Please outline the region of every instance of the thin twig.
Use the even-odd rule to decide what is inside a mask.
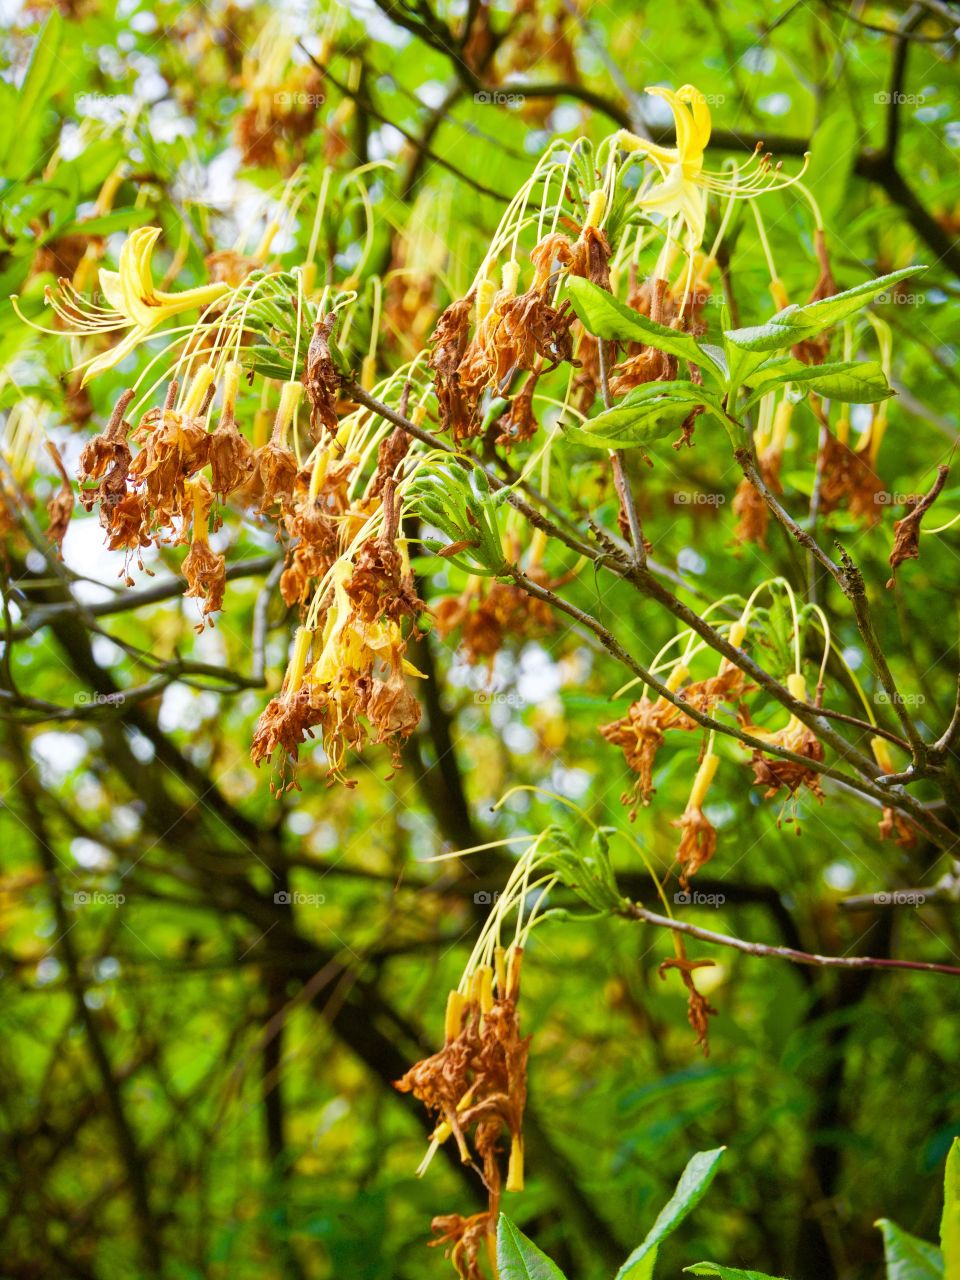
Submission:
[[[749,955],[775,957],[800,965],[816,967],[864,970],[903,970],[946,974],[960,977],[960,966],[936,963],[864,956],[835,956],[810,953],[792,948],[749,941],[702,928],[685,921],[661,915],[634,903],[625,903],[619,912],[624,918],[640,921],[687,935],[709,944],[732,948]]]

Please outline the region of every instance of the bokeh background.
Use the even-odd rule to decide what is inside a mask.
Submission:
[[[0,1213],[0,1272],[11,1280],[169,1278],[411,1280],[453,1274],[441,1251],[424,1248],[432,1215],[479,1207],[477,1179],[441,1158],[418,1180],[424,1117],[391,1083],[441,1039],[444,1002],[510,864],[508,850],[430,864],[433,855],[540,828],[555,814],[550,797],[525,794],[492,811],[508,786],[528,783],[580,804],[598,822],[626,825],[624,759],[595,729],[623,712],[622,671],[565,621],[478,664],[433,634],[417,646],[427,714],[397,773],[376,751],[350,767],[354,788],[328,787],[322,762],[307,752],[298,789],[276,799],[248,756],[252,726],[285,664],[291,624],[276,595],[274,533],[250,523],[224,531],[233,576],[228,610],[202,637],[171,573],[176,552],[153,553],[125,595],[95,516],[74,515],[59,569],[33,534],[57,479],[42,453],[19,477],[28,503],[6,534],[0,833]],[[629,122],[669,136],[670,118],[642,87],[695,82],[712,104],[716,164],[761,139],[790,165],[810,149],[809,184],[823,211],[836,276],[846,286],[918,261],[931,267],[920,283],[878,304],[894,338],[892,419],[880,464],[891,502],[874,526],[837,512],[828,523],[868,576],[883,640],[926,731],[941,733],[953,707],[956,667],[958,530],[929,537],[892,592],[882,588],[898,496],[925,489],[957,437],[960,100],[954,6],[729,0],[432,4],[267,5],[76,2],[5,10],[0,90],[0,291],[39,316],[43,290],[101,235],[108,262],[133,226],[156,223],[179,284],[204,278],[204,256],[261,237],[298,165],[303,214],[285,218],[275,255],[301,261],[321,181],[372,163],[373,238],[354,207],[324,230],[319,253],[338,270],[385,280],[379,359],[386,370],[427,343],[437,313],[468,286],[504,206],[551,135],[601,137]],[[532,1036],[526,1189],[510,1213],[573,1277],[608,1277],[646,1231],[692,1151],[727,1144],[724,1166],[708,1197],[660,1257],[660,1276],[705,1257],[806,1280],[881,1276],[880,1215],[929,1240],[937,1236],[944,1152],[959,1129],[957,980],[923,973],[837,973],[714,951],[712,1056],[694,1049],[682,988],[657,977],[670,941],[633,923],[548,923],[530,942],[521,1023]],[[843,905],[852,896],[934,884],[953,869],[935,850],[879,841],[876,812],[834,786],[778,826],[778,804],[761,803],[738,748],[724,745],[724,776],[709,805],[720,845],[697,887],[724,900],[690,915],[712,929],[812,951],[949,961],[960,954],[957,902],[946,890],[919,909]],[[764,550],[734,545],[728,508],[737,479],[721,442],[704,435],[695,450],[638,467],[642,513],[658,559],[700,603],[804,566],[775,531]],[[79,388],[70,341],[32,332],[7,303],[0,310],[0,407],[34,395],[72,472],[82,443],[104,422],[126,372]],[[634,831],[658,869],[669,868],[699,743],[691,741],[658,760],[656,806],[639,814]],[[672,623],[627,590],[582,575],[571,589],[647,661],[672,634]],[[779,276],[798,300],[816,281],[809,208],[791,189],[772,199],[766,225]],[[746,205],[732,223],[724,260],[746,324],[771,312],[768,266]],[[812,486],[818,424],[800,409],[783,474],[787,500],[802,503]],[[569,500],[611,516],[611,499],[590,468],[570,466]],[[641,867],[619,852],[623,890],[650,898]],[[865,663],[850,619],[839,636],[854,671]],[[46,66],[21,90],[44,21]],[[937,509],[945,522],[960,509],[960,490],[948,486]],[[450,585],[435,566],[423,582],[429,601]],[[109,209],[97,204],[108,176],[120,172]]]

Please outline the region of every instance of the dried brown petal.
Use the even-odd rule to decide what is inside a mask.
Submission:
[[[335,321],[334,315],[322,315],[317,318],[307,352],[303,377],[303,382],[311,407],[311,424],[315,429],[321,427],[331,434],[335,434],[338,428],[337,403],[340,390],[341,378],[331,355],[329,344]]]
[[[938,475],[928,493],[914,503],[906,516],[896,522],[894,526],[894,545],[889,557],[889,562],[893,571],[906,559],[919,559],[919,541],[922,519],[938,497],[943,488],[949,473],[949,467],[943,464],[938,467]],[[896,579],[892,575],[887,584],[887,588],[892,588]]]

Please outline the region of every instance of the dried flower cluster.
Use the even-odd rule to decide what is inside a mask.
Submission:
[[[488,1210],[468,1217],[455,1214],[436,1217],[431,1225],[438,1238],[431,1243],[445,1245],[461,1280],[483,1280],[481,1257],[494,1258],[496,1228],[502,1191],[518,1192],[524,1188],[524,1168],[522,1123],[526,1100],[529,1039],[520,1036],[518,1014],[522,952],[521,948],[497,949],[495,969],[483,964],[473,971],[467,993],[451,991],[447,1005],[444,1048],[414,1065],[395,1086],[401,1091],[412,1093],[438,1121],[424,1168],[438,1146],[453,1136],[463,1163],[478,1168],[488,1197]]]

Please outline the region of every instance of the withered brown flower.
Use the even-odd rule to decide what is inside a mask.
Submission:
[[[921,524],[923,517],[936,500],[943,488],[949,473],[949,467],[942,464],[938,467],[937,477],[927,494],[913,502],[907,515],[896,522],[894,526],[894,545],[889,557],[889,562],[894,573],[899,565],[909,559],[918,559],[920,554],[919,543]],[[895,582],[895,577],[891,576],[886,585],[891,589]]]
[[[126,438],[132,426],[124,418],[124,412],[134,398],[134,391],[130,390],[121,393],[105,430],[86,443],[81,451],[79,477],[82,486],[88,481],[100,481],[95,489],[80,487],[80,501],[88,512],[98,500],[106,506],[115,505],[126,493],[131,454]]]
[[[754,773],[754,784],[766,787],[764,798],[772,798],[783,787],[789,800],[803,786],[822,802],[822,790],[819,773],[796,762],[768,755],[756,748],[751,754],[751,763]],[[812,730],[792,716],[785,728],[773,733],[767,733],[751,725],[743,725],[747,731],[762,736],[771,743],[819,763],[824,759],[824,748]]]
[[[57,546],[58,557],[62,560],[62,547],[74,506],[74,496],[71,484],[58,449],[52,441],[46,441],[46,448],[61,478],[60,489],[48,500],[47,507],[49,519],[47,538]]]
[[[466,660],[472,664],[493,660],[509,636],[519,639],[536,637],[553,631],[556,624],[550,605],[530,595],[517,584],[494,582],[473,583],[461,596],[442,599],[432,605],[437,633],[444,639],[457,629],[461,630],[461,649]],[[541,565],[528,567],[527,575],[541,586],[550,586],[551,579]]]
[[[682,834],[677,854],[677,858],[681,865],[680,883],[685,890],[690,878],[715,855],[718,834],[701,808],[688,805],[681,817],[673,821],[672,825],[681,829]]]
[[[132,439],[141,447],[129,467],[131,481],[142,488],[155,527],[173,526],[175,519],[183,514],[186,500],[185,487],[188,481],[207,465],[210,439],[203,417],[181,413],[173,408],[178,384],[172,382],[163,408],[149,410],[143,417]],[[214,391],[211,386],[205,404]]]
[[[394,1086],[402,1092],[411,1092],[437,1119],[430,1155],[438,1144],[453,1135],[464,1163],[475,1164],[474,1151],[480,1160],[482,1177],[489,1196],[488,1212],[467,1218],[451,1214],[434,1220],[434,1230],[441,1233],[440,1243],[451,1244],[450,1255],[464,1280],[483,1275],[479,1268],[480,1250],[496,1221],[504,1181],[500,1165],[500,1136],[509,1134],[510,1144],[506,1191],[523,1189],[523,1113],[526,1105],[529,1040],[519,1034],[518,1005],[522,951],[512,946],[507,952],[497,949],[497,988],[494,996],[492,969],[481,964],[472,976],[467,996],[452,991],[448,1000],[444,1048],[413,1066]]]
[[[692,974],[696,969],[714,966],[714,961],[710,960],[691,961],[682,954],[664,960],[660,965],[658,971],[662,979],[666,980],[667,972],[674,969],[678,971],[688,992],[688,1019],[696,1037],[696,1045],[702,1049],[704,1057],[709,1057],[709,1016],[717,1016],[717,1010],[710,1005],[706,997],[697,990]]]
[[[211,482],[214,493],[223,498],[237,490],[249,480],[254,469],[254,456],[252,447],[237,427],[232,407],[222,413],[216,429],[209,435],[208,448],[208,460],[211,471]]]
[[[608,742],[623,749],[627,764],[638,775],[634,788],[622,795],[621,802],[632,806],[629,817],[635,820],[637,803],[647,806],[653,793],[652,772],[658,750],[663,745],[665,733],[672,729],[691,731],[701,728],[699,723],[662,695],[654,701],[645,696],[630,706],[626,715],[618,720],[599,727],[599,732]],[[683,668],[677,668],[667,683],[679,699],[704,714],[711,714],[721,702],[737,703],[747,690],[743,673],[736,666],[724,660],[716,676],[678,688],[686,674]]]
[[[364,542],[356,556],[352,575],[345,585],[345,590],[358,616],[365,622],[372,623],[384,617],[398,624],[403,616],[414,618],[426,608],[415,589],[412,574],[396,545],[401,512],[401,504],[396,480],[391,477],[385,481],[382,493],[384,521],[379,537]]]
[[[311,425],[316,429],[321,427],[331,434],[335,434],[338,428],[337,403],[342,380],[331,355],[329,344],[335,321],[334,315],[319,315],[316,321],[306,357],[302,382],[311,406]]]
[[[819,266],[819,276],[807,303],[813,303],[835,295],[838,290],[832,274],[827,247],[825,234],[822,228],[817,228],[814,233],[814,246]],[[805,340],[792,347],[792,354],[798,359],[807,364],[821,364],[826,360],[830,345],[830,331],[826,330],[815,338]]]
[[[862,517],[871,525],[879,519],[880,507],[877,500],[884,487],[871,462],[869,444],[855,452],[831,434],[827,433],[820,462],[821,480],[820,500],[823,513],[828,514],[845,503],[852,515]]]
[[[187,598],[201,598],[204,602],[201,620],[195,629],[201,634],[207,621],[212,625],[211,615],[222,608],[226,584],[226,563],[224,555],[215,553],[209,545],[208,530],[209,515],[213,500],[213,490],[202,475],[193,483],[193,513],[192,536],[190,549],[182,564],[182,572],[188,584]]]

